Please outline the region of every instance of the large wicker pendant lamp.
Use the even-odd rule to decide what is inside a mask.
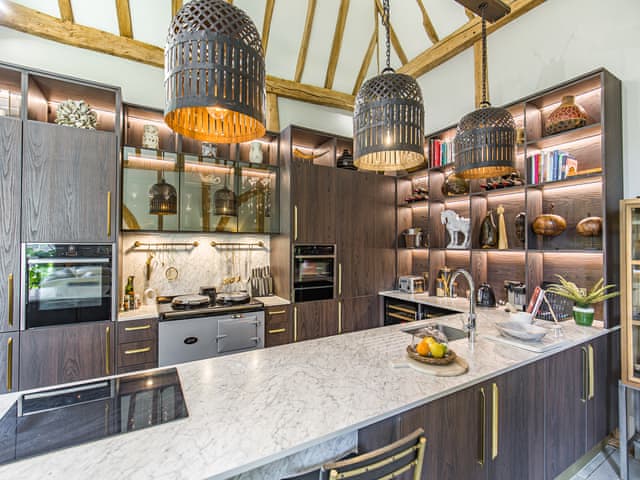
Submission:
[[[175,132],[198,140],[217,143],[237,143],[253,140],[265,135],[265,65],[260,36],[255,25],[245,12],[224,0],[194,0],[185,4],[177,13],[170,25],[165,52],[165,88],[166,94],[165,121]]]
[[[493,22],[510,11],[509,7],[498,0],[483,1],[473,0],[457,0],[482,16],[482,100],[480,108],[468,114],[461,119],[458,125],[454,142],[454,161],[457,174],[466,179],[479,179],[497,177],[510,174],[514,169],[514,164],[516,153],[516,131],[514,119],[510,112],[504,108],[492,107],[487,98],[487,39],[486,30],[487,12],[491,13]]]
[[[384,0],[384,16],[383,20],[386,32],[386,67],[380,74],[364,83],[356,97],[353,125],[354,133],[354,164],[358,169],[378,171],[390,171],[407,170],[421,165],[424,161],[424,107],[421,89],[415,79],[408,75],[396,73],[390,66],[389,11],[389,0]]]

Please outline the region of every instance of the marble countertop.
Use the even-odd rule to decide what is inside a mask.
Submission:
[[[535,353],[490,341],[486,336],[496,334],[495,322],[506,319],[509,314],[495,309],[478,309],[478,335],[475,348],[471,350],[466,339],[451,342],[451,347],[469,362],[469,373],[456,377],[433,377],[409,368],[394,368],[403,357],[410,336],[402,331],[407,325],[396,325],[183,364],[177,366],[189,414],[188,418],[140,431],[125,434],[0,466],[0,478],[82,479],[89,473],[95,478],[173,479],[228,478],[331,440],[368,425],[465,388],[557,352]],[[564,328],[569,347],[607,333],[603,328],[579,327],[572,322],[564,322]],[[455,314],[438,318],[438,322],[460,327],[465,314]],[[0,414],[17,398],[17,394],[0,396]],[[426,323],[417,322],[410,327]]]
[[[118,321],[143,320],[141,319],[158,318],[158,313],[157,304],[153,303],[154,304],[143,305],[137,309],[126,311],[118,311]]]
[[[469,308],[469,300],[461,297],[441,297],[431,296],[426,293],[413,294],[404,292],[397,290],[391,291],[383,291],[378,294],[381,296],[392,298],[431,306],[440,307],[454,311],[463,312],[468,312]]]
[[[283,306],[291,304],[291,302],[284,298],[276,296],[269,296],[265,297],[253,297],[257,300],[263,303],[265,307]]]

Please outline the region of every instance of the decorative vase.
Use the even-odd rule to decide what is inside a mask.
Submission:
[[[443,183],[442,188],[442,192],[445,197],[449,196],[462,195],[469,193],[469,182],[456,174],[457,173],[453,172],[448,175]]]
[[[546,134],[549,135],[585,126],[588,120],[588,116],[585,110],[579,105],[575,103],[575,98],[572,94],[562,97],[561,105],[554,110],[549,116],[546,122]]]
[[[58,125],[69,126],[78,128],[95,130],[97,125],[97,116],[90,106],[82,100],[68,100],[60,103],[56,112],[56,122]]]
[[[485,249],[492,248],[496,248],[498,244],[498,232],[493,216],[492,210],[489,210],[481,224],[480,233],[480,242],[481,248]]]
[[[551,237],[559,235],[564,232],[567,226],[566,220],[561,216],[553,214],[554,203],[550,205],[551,213],[539,215],[533,220],[532,229],[536,234]]]
[[[148,124],[143,127],[142,147],[148,149],[159,149],[159,130],[157,126]]]
[[[203,142],[201,145],[201,155],[204,157],[215,158],[217,154],[217,148],[215,144],[208,142]]]
[[[261,164],[263,161],[262,142],[257,141],[255,141],[250,144],[249,162],[253,163]]]
[[[344,149],[341,155],[337,159],[337,168],[340,168],[352,170],[357,170],[353,163],[353,156],[348,149]]]
[[[576,231],[578,235],[585,237],[596,237],[601,235],[602,229],[602,218],[598,217],[589,216],[579,221],[576,227]]]
[[[516,215],[515,220],[515,233],[516,237],[521,243],[525,244],[525,238],[526,216],[526,212],[521,212]]]
[[[594,307],[583,307],[573,306],[573,314],[574,320],[577,325],[586,326],[591,326],[594,320]]]

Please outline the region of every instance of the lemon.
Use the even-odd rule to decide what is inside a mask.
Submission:
[[[433,357],[436,358],[442,358],[445,354],[446,350],[446,346],[437,342],[430,345],[430,351]]]

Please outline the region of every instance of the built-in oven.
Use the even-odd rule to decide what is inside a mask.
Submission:
[[[294,302],[301,302],[330,299],[335,297],[335,266],[336,260],[335,245],[295,245],[293,253],[293,280]]]
[[[115,299],[114,294],[115,289],[113,271],[113,248],[111,244],[31,244],[22,245],[22,279],[21,328],[26,329],[56,325],[109,320],[113,320]]]

